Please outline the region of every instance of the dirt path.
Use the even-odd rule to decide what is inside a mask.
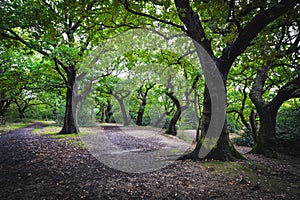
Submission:
[[[140,174],[131,174],[118,171],[108,167],[97,160],[86,149],[80,148],[74,144],[67,144],[56,139],[31,133],[35,126],[41,126],[37,124],[0,135],[0,199],[128,199],[298,199],[300,192],[300,167],[299,160],[289,157],[284,157],[280,160],[272,160],[250,154],[246,156],[252,161],[241,161],[229,163],[178,161],[158,171]],[[140,147],[139,141],[130,140],[135,146]],[[116,138],[111,138],[120,145],[123,143]],[[115,137],[112,130],[111,137]],[[154,150],[147,146],[148,150]]]

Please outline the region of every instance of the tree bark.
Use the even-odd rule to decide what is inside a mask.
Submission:
[[[267,106],[263,108],[258,110],[258,112],[260,120],[260,126],[258,134],[258,138],[257,142],[251,152],[254,153],[260,154],[264,154],[268,157],[275,158],[277,157],[276,150],[276,117],[278,110],[279,109],[269,106]]]
[[[76,121],[77,117],[77,104],[75,100],[74,102],[74,87],[76,79],[76,71],[75,66],[70,66],[65,70],[67,75],[67,85],[66,100],[65,115],[64,120],[64,124],[62,130],[58,133],[61,134],[66,134],[79,133],[79,130],[78,125]]]
[[[137,118],[136,125],[141,126],[143,125],[142,120],[143,122],[143,117],[145,109],[146,103],[147,103],[146,98],[146,96],[144,99],[144,96],[141,100],[141,102],[138,112]]]
[[[300,90],[300,76],[297,77],[290,81],[280,88],[275,97],[271,101],[267,102],[263,99],[264,87],[266,81],[268,77],[269,70],[272,66],[272,62],[267,62],[267,64],[262,66],[260,70],[258,71],[252,87],[250,93],[250,97],[256,108],[259,116],[260,124],[258,135],[257,142],[252,151],[253,153],[264,154],[268,157],[277,157],[276,150],[276,116],[279,109],[284,102],[288,100],[297,96],[298,94],[297,92]],[[296,91],[297,95],[295,96]]]
[[[204,95],[203,105],[202,122],[202,126],[200,139],[197,142],[197,144],[194,150],[194,151],[189,154],[183,156],[179,159],[191,159],[195,160],[206,159],[215,159],[225,161],[229,161],[237,159],[244,159],[244,157],[238,152],[236,150],[229,140],[229,135],[227,131],[227,124],[225,120],[224,125],[221,133],[219,138],[215,138],[215,140],[217,140],[216,144],[217,145],[212,148],[210,147],[206,147],[204,143],[203,143],[205,138],[208,131],[211,120],[212,109],[211,108],[211,100],[208,88],[206,87],[205,86]],[[206,149],[211,148],[211,150],[207,155],[203,157],[199,157],[199,155],[201,148],[202,148]]]
[[[112,112],[111,113],[112,106],[110,100],[107,100],[107,107],[105,111],[105,122],[107,123],[111,122]]]
[[[177,108],[175,113],[170,122],[167,131],[166,129],[166,134],[168,134],[176,136],[177,134],[177,130],[176,125],[180,117],[182,110],[181,112],[180,104],[178,108]]]
[[[2,89],[1,88],[0,95],[0,116],[3,116],[4,117],[11,103],[10,99],[7,98],[4,90]],[[0,68],[0,74],[2,73]]]
[[[147,105],[147,100],[148,92],[153,88],[155,84],[151,83],[143,85],[139,88],[139,93],[141,102],[138,112],[137,120],[136,123],[138,126],[142,126],[143,124],[143,116],[145,111],[146,103]],[[143,87],[145,87],[145,91],[143,91]]]
[[[170,122],[166,131],[166,134],[168,134],[176,136],[177,134],[177,130],[176,125],[179,119],[181,114],[185,109],[185,108],[181,106],[179,100],[174,96],[173,92],[166,92],[166,94],[172,101],[175,104],[176,110]]]
[[[0,90],[0,117],[2,118],[0,118],[1,120],[4,116],[7,109],[9,105],[10,104],[8,99],[6,98],[5,91],[2,87]],[[1,68],[0,70],[0,74],[4,73],[3,72]],[[1,125],[1,121],[0,123]]]
[[[19,118],[24,119],[26,117],[25,114],[25,110],[23,109],[18,109],[19,114]]]
[[[101,103],[100,108],[100,113],[99,111],[100,115],[100,122],[103,123],[105,118],[105,107],[104,103]]]

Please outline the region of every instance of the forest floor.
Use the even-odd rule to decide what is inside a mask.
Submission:
[[[33,133],[34,129],[38,127],[42,128],[41,124],[35,124],[27,127],[0,134],[0,199],[123,199],[299,199],[300,193],[300,159],[280,154],[278,159],[270,159],[259,155],[245,154],[249,149],[245,147],[236,147],[249,160],[230,162],[208,161],[193,162],[189,160],[185,161],[175,161],[168,165],[155,171],[143,173],[134,173],[118,171],[105,165],[93,156],[88,150],[77,143],[69,142],[65,139],[54,138],[47,135]],[[114,127],[105,127],[103,133],[108,135],[115,145],[121,146],[123,150],[142,149],[147,152],[164,147],[158,139],[135,139],[131,136],[122,136],[121,142]],[[135,152],[136,156],[142,152]],[[151,144],[141,144],[146,142]]]

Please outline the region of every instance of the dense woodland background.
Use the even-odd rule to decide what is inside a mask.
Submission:
[[[230,1],[180,0],[153,1],[109,0],[55,1],[41,0],[23,1],[1,1],[0,6],[0,45],[0,119],[2,124],[27,119],[54,120],[58,126],[62,127],[60,134],[79,133],[79,126],[92,126],[94,122],[115,123],[117,118],[122,118],[124,125],[135,124],[139,126],[149,125],[163,127],[168,134],[176,135],[178,129],[197,129],[196,147],[194,151],[184,157],[198,159],[198,154],[207,132],[212,110],[209,92],[205,85],[205,81],[201,68],[197,68],[182,55],[177,55],[169,51],[153,51],[143,48],[136,52],[130,51],[125,55],[117,56],[113,64],[108,66],[102,61],[100,68],[90,68],[91,74],[97,70],[97,75],[85,82],[85,90],[78,86],[78,81],[87,76],[82,69],[84,62],[97,46],[121,33],[131,30],[143,28],[159,31],[166,28],[188,36],[201,45],[212,59],[219,70],[226,87],[227,104],[225,124],[217,144],[206,158],[213,158],[221,160],[232,160],[243,157],[236,151],[229,138],[229,133],[236,133],[240,136],[233,140],[237,144],[253,147],[252,152],[274,157],[281,151],[290,154],[299,155],[300,123],[300,106],[299,29],[300,25],[299,0],[265,1],[248,0]],[[171,87],[156,83],[140,70],[143,66],[157,63],[161,70],[170,68],[186,80],[189,85],[184,88],[173,83]],[[120,72],[127,72],[131,74],[131,83],[124,86],[130,85],[130,94],[117,83],[125,81]],[[79,102],[85,99],[95,103],[76,114],[72,113],[72,109],[79,109]],[[194,104],[188,106],[178,101],[184,96],[193,100]],[[150,123],[150,116],[153,109],[158,111]],[[90,88],[94,88],[92,95],[88,96]]]

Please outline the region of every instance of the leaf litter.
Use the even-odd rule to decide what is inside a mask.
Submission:
[[[125,173],[108,167],[97,160],[85,149],[73,143],[64,142],[60,139],[32,133],[33,128],[41,127],[40,123],[35,125],[1,134],[0,143],[0,199],[298,199],[300,192],[300,162],[298,158],[281,155],[279,159],[269,159],[259,155],[245,154],[248,160],[231,162],[207,161],[194,162],[189,160],[185,161],[176,161],[164,168],[156,171],[140,174]],[[156,149],[155,144],[161,146],[159,142],[154,141],[150,146],[143,146],[148,150]],[[133,146],[140,146],[141,140],[131,140]],[[120,138],[116,138],[116,143],[121,144],[123,148],[127,148]],[[241,152],[246,152],[244,147],[237,147]],[[109,137],[117,137],[112,133]]]

